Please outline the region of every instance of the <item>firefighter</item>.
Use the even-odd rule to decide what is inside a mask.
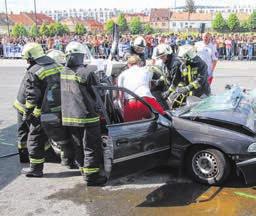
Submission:
[[[206,64],[197,54],[194,46],[190,45],[184,45],[179,48],[178,55],[182,62],[180,72],[175,78],[173,82],[176,88],[175,92],[185,95],[195,96],[198,97],[205,96],[209,96],[210,94],[210,87],[207,80],[208,74],[207,70],[207,66]],[[177,87],[179,84],[182,87]]]
[[[83,64],[84,56],[86,53],[86,49],[81,43],[75,42],[70,42],[67,46],[65,52],[67,57],[67,61],[65,69],[61,75],[62,120],[62,124],[68,127],[73,139],[76,154],[75,157],[81,172],[87,185],[101,185],[105,183],[107,179],[104,175],[102,175],[101,169],[103,162],[102,145],[101,141],[100,120],[99,115],[95,112],[96,102],[96,98],[92,87],[99,84],[98,78],[95,74],[96,68],[95,66],[85,65]]]
[[[58,109],[53,112],[53,111],[49,112],[55,114],[59,122],[55,122],[54,126],[52,128],[51,124],[47,124],[41,123],[44,128],[47,135],[51,140],[53,142],[61,148],[61,165],[68,167],[69,169],[73,169],[77,168],[76,164],[74,159],[75,155],[74,149],[71,137],[67,128],[63,126],[62,127],[61,118],[61,111],[60,106]],[[52,49],[47,52],[47,56],[53,59],[56,63],[60,65],[65,66],[66,62],[66,58],[65,54],[61,51]],[[56,82],[55,90],[57,86],[60,93],[60,81]]]
[[[159,44],[156,48],[155,50],[154,57],[157,63],[157,66],[160,68],[162,72],[158,73],[153,76],[153,79],[156,79],[155,84],[152,90],[152,94],[154,95],[164,108],[165,110],[169,109],[169,107],[165,100],[175,89],[172,82],[174,78],[175,74],[179,73],[181,62],[173,52],[170,46],[166,44]]]
[[[43,177],[43,167],[45,159],[45,145],[47,138],[45,134],[42,129],[41,124],[40,117],[41,113],[47,113],[58,108],[60,104],[60,96],[56,87],[56,83],[58,83],[59,79],[60,72],[63,67],[55,63],[53,59],[50,58],[45,55],[42,47],[37,43],[27,43],[24,47],[22,53],[22,57],[27,60],[30,66],[27,71],[27,75],[25,95],[26,100],[25,104],[25,108],[23,116],[23,121],[29,121],[29,128],[28,141],[27,141],[30,160],[30,168],[23,169],[23,173],[25,173],[27,177]]]
[[[131,48],[131,54],[134,55],[138,55],[140,57],[141,61],[141,66],[145,66],[146,65],[145,52],[146,47],[146,43],[145,39],[141,36],[138,36],[134,41]]]
[[[23,115],[25,111],[25,93],[26,85],[27,73],[26,73],[21,83],[18,93],[17,98],[14,103],[13,105],[14,107],[17,111],[17,130],[18,134],[17,137],[18,145],[18,149],[20,161],[22,163],[28,163],[29,161],[29,156],[27,146],[27,141],[29,130],[29,126],[27,121],[23,121]],[[26,69],[29,70],[29,68]]]

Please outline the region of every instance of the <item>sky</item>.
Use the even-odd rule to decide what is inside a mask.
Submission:
[[[106,8],[154,8],[169,7],[173,7],[175,0],[36,0],[37,4],[37,10],[39,11],[48,9],[61,10],[72,8],[99,8],[97,7]],[[12,11],[16,12],[23,11],[29,11],[34,9],[33,4],[34,0],[6,0],[8,7],[8,11]],[[196,4],[205,5],[223,5],[240,4],[244,5],[249,4],[255,4],[255,0],[195,0]],[[0,11],[5,11],[5,0],[0,0]],[[184,4],[185,0],[176,0],[176,6],[180,6]]]

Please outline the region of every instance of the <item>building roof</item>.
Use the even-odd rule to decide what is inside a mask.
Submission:
[[[81,19],[77,17],[71,17],[61,20],[61,23],[69,26],[74,26],[78,23],[84,24],[84,21]]]
[[[14,14],[12,13],[8,15],[10,20],[14,23],[17,23],[22,24],[26,26],[30,26],[37,23],[36,22],[36,20],[38,25],[42,25],[44,23],[49,24],[54,22],[52,18],[46,15],[41,13],[37,13],[35,18],[35,14],[33,13],[20,12],[19,14]]]
[[[158,9],[151,9],[150,16],[150,22],[159,22],[168,21],[171,14],[170,10],[167,8],[160,8]]]
[[[137,17],[139,18],[141,22],[145,22],[143,23],[149,22],[150,17],[146,15],[143,13],[124,13],[125,19],[126,17],[127,22],[130,22],[132,18]],[[117,22],[118,16],[116,16],[114,17],[110,18],[115,22]]]
[[[42,23],[49,24],[54,22],[52,18],[42,13],[37,13],[35,18],[35,14],[33,13],[23,13],[30,18],[35,22],[37,19],[37,24],[40,25],[44,24]]]
[[[1,26],[6,25],[7,25],[7,23],[6,14],[4,13],[0,13],[0,24]],[[8,18],[9,24],[9,25],[13,25],[13,22],[9,19]]]
[[[97,21],[92,19],[87,19],[89,20],[84,20],[83,22],[86,27],[92,28],[97,29],[95,28],[103,29],[103,24],[101,24],[101,23]]]
[[[193,13],[189,14],[188,12],[173,12],[171,16],[170,21],[186,21],[190,20],[191,21],[212,21],[213,19],[213,15],[210,13]]]

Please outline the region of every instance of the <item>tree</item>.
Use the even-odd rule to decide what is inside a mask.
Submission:
[[[50,34],[50,32],[48,26],[44,23],[43,23],[40,28],[39,30],[39,34],[42,36],[49,36]]]
[[[49,32],[49,36],[55,36],[56,34],[55,23],[51,23],[48,27]]]
[[[129,24],[130,32],[133,34],[140,34],[142,31],[142,24],[139,18],[140,17],[133,17],[130,22]]]
[[[127,21],[124,15],[125,14],[120,14],[117,19],[117,23],[119,26],[120,31],[123,32],[127,31],[128,30],[128,26]]]
[[[29,36],[34,37],[38,36],[39,32],[38,33],[38,28],[37,27],[34,23],[29,30]]]
[[[108,33],[109,33],[109,34],[113,32],[114,24],[115,24],[113,20],[111,19],[107,21],[104,26],[104,30]]]
[[[250,16],[248,21],[249,27],[251,31],[255,31],[256,29],[256,11],[254,11]]]
[[[77,23],[75,27],[75,33],[78,35],[83,35],[87,32],[85,26],[83,24],[79,23]]]
[[[13,28],[12,29],[12,36],[16,37],[27,36],[28,34],[27,29],[21,24],[15,24]]]
[[[217,31],[222,32],[226,30],[227,26],[226,22],[221,13],[219,12],[218,12],[215,17],[213,21],[212,22],[212,28]]]
[[[67,33],[65,28],[60,22],[56,22],[55,25],[55,29],[56,35],[62,36]]]
[[[196,12],[196,8],[194,0],[186,0],[185,8],[185,12],[188,12],[190,14]]]
[[[227,21],[227,25],[229,29],[233,32],[238,31],[240,28],[240,22],[238,18],[235,13],[231,13],[228,18]]]
[[[69,34],[70,32],[70,30],[66,24],[64,24],[63,27],[64,34]],[[87,31],[86,28],[85,30]]]
[[[154,30],[149,23],[147,24],[145,24],[143,30],[144,34],[150,34],[154,33]]]
[[[248,32],[250,29],[250,25],[249,20],[246,20],[240,23],[240,31],[243,32]]]

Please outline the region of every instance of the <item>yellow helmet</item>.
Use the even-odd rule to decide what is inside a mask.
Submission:
[[[47,53],[47,56],[53,59],[56,63],[60,64],[64,64],[66,63],[66,59],[65,55],[62,51],[58,50],[57,50],[51,49],[53,50],[49,50]]]
[[[24,47],[22,51],[22,58],[28,60],[35,60],[45,55],[44,52],[44,51],[41,45],[37,43],[33,43],[35,42],[31,43],[27,43]]]

